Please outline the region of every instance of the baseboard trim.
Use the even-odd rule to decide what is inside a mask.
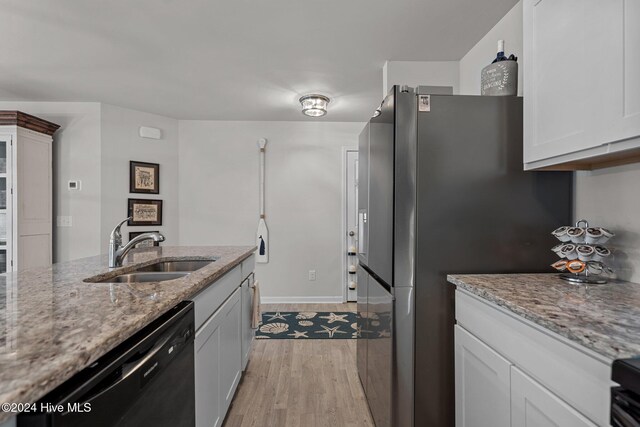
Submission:
[[[293,297],[271,297],[261,296],[261,304],[291,304],[314,303],[340,303],[344,302],[342,296],[309,296],[305,297],[301,296]]]

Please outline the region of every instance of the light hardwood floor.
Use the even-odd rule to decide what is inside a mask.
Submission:
[[[248,366],[223,426],[232,427],[374,427],[358,376],[356,364],[356,340],[292,340],[255,340]],[[355,304],[263,304],[262,311],[355,311]]]

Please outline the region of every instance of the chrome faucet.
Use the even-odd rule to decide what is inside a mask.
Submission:
[[[109,267],[113,268],[122,266],[122,262],[127,253],[139,243],[146,240],[152,240],[155,242],[162,242],[166,239],[163,235],[157,232],[143,233],[130,240],[124,247],[122,244],[121,226],[126,222],[132,219],[132,217],[128,217],[117,225],[112,231],[110,235],[109,248]]]

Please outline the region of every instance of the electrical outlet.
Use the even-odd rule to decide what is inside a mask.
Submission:
[[[309,270],[308,275],[308,280],[311,281],[315,281],[316,279],[316,270]]]
[[[72,227],[72,216],[57,216],[57,226],[60,227]]]

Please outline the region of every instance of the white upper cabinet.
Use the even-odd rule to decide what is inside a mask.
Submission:
[[[525,169],[547,168],[552,169],[589,169],[637,161],[640,155],[640,62],[640,0],[524,0],[524,161]]]

